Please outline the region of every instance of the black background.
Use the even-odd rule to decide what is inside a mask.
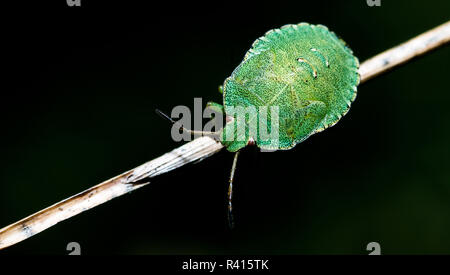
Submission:
[[[217,88],[239,63],[253,41],[268,30],[290,23],[306,22],[326,25],[346,41],[361,61],[449,20],[450,3],[446,1],[382,1],[381,7],[368,7],[365,1],[312,1],[235,3],[231,2],[139,4],[126,1],[82,1],[82,7],[68,7],[65,0],[22,2],[3,7],[2,40],[2,77],[0,122],[2,126],[0,157],[0,227],[5,226],[58,201],[141,164],[181,145],[171,140],[169,124],[153,113],[155,108],[167,111],[180,104],[193,108],[193,97],[202,97],[204,102],[222,100]],[[74,240],[81,244],[83,254],[367,254],[366,245],[373,241],[379,242],[383,254],[423,254],[450,253],[450,150],[448,70],[450,52],[447,46],[360,86],[358,96],[349,113],[335,126],[305,141],[289,151],[262,153],[255,148],[246,148],[241,155],[236,176],[234,205],[236,229],[229,231],[226,217],[226,190],[233,154],[224,151],[195,165],[190,165],[154,179],[148,186],[63,222],[23,242],[4,250],[0,254],[66,254],[66,244]]]

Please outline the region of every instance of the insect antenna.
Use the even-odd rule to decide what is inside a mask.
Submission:
[[[238,150],[235,154],[233,162],[230,176],[229,180],[228,195],[228,219],[229,227],[232,229],[234,226],[234,222],[232,208],[233,187],[233,183],[235,171],[236,170],[237,160],[239,155],[239,151]]]
[[[201,131],[187,129],[181,125],[180,124],[179,122],[175,121],[170,117],[164,113],[160,110],[159,109],[155,109],[155,111],[158,115],[172,123],[174,125],[180,126],[179,127],[179,128],[186,132],[194,135],[198,135],[209,136],[217,140],[219,139],[219,132]]]

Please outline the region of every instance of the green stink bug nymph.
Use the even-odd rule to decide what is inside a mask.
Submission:
[[[225,113],[227,121],[223,129],[213,133],[201,133],[215,137],[231,152],[236,152],[230,177],[228,197],[229,203],[229,220],[232,227],[232,187],[238,154],[240,149],[250,144],[255,145],[264,150],[287,150],[311,136],[337,123],[348,111],[355,98],[360,78],[358,72],[359,62],[344,42],[324,26],[301,23],[296,25],[286,25],[278,29],[271,30],[255,41],[243,60],[223,84],[223,105],[211,102],[206,106]],[[277,138],[264,139],[260,133],[262,125],[271,128],[276,114]],[[257,126],[254,132],[250,129],[253,124]],[[265,110],[264,117],[260,110]]]

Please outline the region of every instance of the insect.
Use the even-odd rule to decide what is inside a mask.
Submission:
[[[302,23],[294,25],[286,25],[278,29],[271,30],[254,42],[242,61],[219,89],[223,94],[223,106],[217,103],[209,102],[206,107],[225,115],[226,122],[223,128],[215,132],[205,132],[182,129],[193,134],[208,135],[217,139],[231,152],[235,152],[228,188],[228,212],[230,227],[233,227],[232,203],[233,191],[233,181],[240,149],[248,145],[255,145],[264,150],[289,150],[312,135],[336,124],[348,111],[355,98],[360,78],[358,71],[359,63],[352,51],[347,45],[325,26]],[[259,130],[264,126],[271,128],[276,123],[277,139],[263,139]],[[256,131],[251,131],[250,126],[256,124]],[[176,123],[164,114],[160,113],[174,123]],[[237,109],[238,105],[245,108]]]

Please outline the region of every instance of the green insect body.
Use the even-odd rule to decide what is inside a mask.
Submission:
[[[262,149],[275,150],[284,150],[289,149],[316,133],[336,124],[348,111],[356,96],[357,87],[360,78],[358,72],[359,62],[344,42],[322,25],[312,25],[305,23],[294,25],[286,25],[278,29],[271,30],[255,41],[241,63],[225,81],[223,87],[223,107],[215,103],[209,103],[208,107],[218,110],[222,109],[229,118],[220,135],[220,140],[229,151],[235,152],[251,143]],[[278,106],[278,125],[279,139],[275,147],[270,140],[261,139],[258,128],[257,134],[251,137],[247,125],[251,120],[260,120],[259,107],[271,107]],[[245,107],[254,106],[257,111],[253,114],[241,114],[237,111],[232,115],[227,114],[227,109],[239,106]],[[272,112],[268,111],[266,123],[270,124]],[[239,136],[237,129],[244,126],[246,131]],[[243,120],[236,119],[241,115],[247,119]],[[225,136],[235,137],[230,139]]]
[[[295,25],[286,25],[278,29],[271,30],[255,41],[241,63],[225,81],[220,90],[223,94],[223,105],[211,102],[207,104],[207,108],[226,115],[226,124],[222,129],[215,132],[199,132],[181,128],[193,134],[209,135],[217,139],[231,152],[236,152],[231,171],[228,193],[228,208],[230,227],[233,227],[232,202],[233,182],[239,150],[248,145],[253,144],[264,150],[287,150],[314,134],[334,125],[346,114],[355,98],[360,78],[358,71],[359,64],[358,60],[344,42],[324,26],[302,23]],[[268,130],[278,129],[276,139],[261,136],[261,130],[264,126]],[[173,122],[168,116],[161,114]]]

